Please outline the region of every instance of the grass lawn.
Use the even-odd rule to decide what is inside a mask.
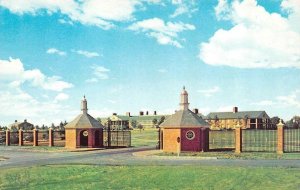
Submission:
[[[300,159],[300,153],[285,153],[282,155],[278,155],[277,153],[267,152],[244,152],[240,154],[236,154],[233,152],[228,151],[226,152],[184,152],[180,153],[180,156],[203,157],[216,157],[219,159],[266,159],[288,159],[286,160],[293,159]],[[157,155],[162,156],[177,156],[177,153],[160,153]]]
[[[132,130],[131,133],[131,145],[135,147],[142,146],[147,146],[149,145],[156,146],[158,141],[158,134],[157,129],[147,129],[143,130]]]
[[[0,169],[0,189],[119,189],[197,189],[265,189],[287,189],[291,190],[300,188],[300,168],[253,168],[231,167],[195,166],[103,166],[81,165],[52,165],[50,166],[31,167],[25,168]]]

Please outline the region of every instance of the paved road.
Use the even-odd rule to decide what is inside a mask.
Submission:
[[[107,165],[181,165],[198,165],[221,166],[236,166],[259,167],[295,167],[300,168],[300,160],[232,160],[228,159],[206,160],[192,158],[176,157],[170,157],[144,156],[136,156],[132,153],[154,149],[153,147],[145,147],[121,149],[102,150],[81,152],[65,152],[45,153],[39,152],[17,151],[18,147],[10,147],[0,146],[0,156],[8,157],[9,159],[4,161],[0,161],[0,168],[6,168],[30,166],[53,164],[84,164]]]

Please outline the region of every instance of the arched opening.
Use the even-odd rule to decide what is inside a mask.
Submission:
[[[83,147],[87,147],[88,145],[88,134],[89,136],[88,131],[84,130],[85,131],[81,131],[80,134],[80,146]]]
[[[95,141],[95,146],[98,146],[96,147],[100,146],[100,134],[99,130],[96,130],[95,133],[95,139],[94,137]]]

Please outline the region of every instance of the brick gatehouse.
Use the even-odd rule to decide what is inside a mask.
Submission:
[[[90,115],[87,112],[87,101],[84,95],[84,99],[81,102],[81,106],[82,114],[79,115],[72,121],[65,126],[65,136],[66,140],[65,147],[68,148],[98,148],[103,147],[103,126],[95,119]]]
[[[191,151],[195,152],[198,151],[208,151],[209,147],[209,124],[203,119],[188,108],[189,105],[188,100],[188,94],[184,86],[182,91],[181,96],[180,110],[171,116],[161,124],[160,141],[160,145],[161,149],[165,152],[170,152]]]

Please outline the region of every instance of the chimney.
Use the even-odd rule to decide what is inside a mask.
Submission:
[[[139,113],[140,116],[143,116],[144,114],[143,110],[142,112],[141,110]]]
[[[118,113],[114,113],[112,114],[116,116],[117,114]]]
[[[154,111],[154,115],[157,115],[157,111]]]
[[[150,112],[146,111],[146,115],[149,115],[149,113]]]
[[[130,118],[130,112],[126,112],[126,116],[129,116]]]
[[[194,111],[193,112],[196,114],[198,114],[199,113],[197,108],[196,108],[192,110]]]
[[[233,107],[233,113],[237,113],[238,111],[238,107]]]

